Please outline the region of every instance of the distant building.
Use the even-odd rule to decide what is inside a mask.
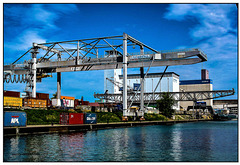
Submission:
[[[118,86],[114,85],[113,83],[108,80],[109,79],[110,79],[116,82],[120,82],[119,78],[119,74],[120,76],[122,72],[121,70],[123,69],[113,69],[109,70],[104,70],[104,92],[108,91],[106,92],[110,93],[115,94],[118,94],[122,92],[120,91]],[[120,54],[118,53],[120,52],[113,50],[106,50],[104,56],[107,57],[114,57]]]
[[[114,69],[110,70],[104,70],[104,91],[105,93],[107,89],[108,93],[117,94],[121,93],[121,91],[120,91],[118,86],[114,85],[113,83],[106,79],[108,78],[116,82],[120,82],[119,75],[121,75],[121,69]]]
[[[166,72],[163,77],[157,88],[155,92],[178,92],[179,90],[179,75],[173,72]],[[150,93],[154,91],[157,84],[163,73],[148,73],[146,77],[145,76],[144,91],[146,93]],[[141,83],[140,74],[128,74],[127,77],[127,85],[133,88],[137,86]],[[124,75],[120,75],[119,77],[122,82],[123,76]]]
[[[202,69],[201,72],[201,79],[204,80],[209,79],[209,71],[205,69]]]
[[[212,91],[213,89],[213,84],[211,79],[209,79],[209,72],[206,69],[201,71],[201,80],[181,80],[180,83],[179,87],[181,92],[194,91]],[[188,106],[193,106],[193,102],[191,101],[181,101],[179,106],[186,110]],[[213,106],[213,100],[211,99],[209,100],[200,100],[207,103],[205,104],[208,106]],[[207,77],[208,79],[206,79]]]
[[[163,77],[157,88],[155,92],[179,92],[179,75],[173,72],[166,72],[163,76]],[[148,73],[146,77],[145,76],[144,91],[146,93],[152,93],[155,89],[157,85],[159,80],[161,77],[163,73]],[[140,74],[128,74],[127,77],[127,85],[133,88],[134,90],[138,88],[138,86],[140,86],[141,80]],[[179,103],[175,103],[177,104],[173,106],[174,109],[179,110]],[[122,82],[123,79],[123,75],[120,75],[119,77]],[[140,88],[139,87],[139,92],[140,90]]]

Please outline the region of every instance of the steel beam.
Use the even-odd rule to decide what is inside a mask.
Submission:
[[[157,53],[158,53],[158,51],[150,47],[143,43],[128,35],[127,37],[129,38],[127,39],[134,43],[140,46],[145,47]]]
[[[61,72],[57,72],[57,99],[61,99]],[[58,58],[58,60],[61,61],[61,56],[59,53]]]
[[[32,77],[30,81],[31,81],[31,86],[32,90],[31,97],[36,98],[36,70],[37,72],[36,68],[37,70],[36,65],[36,61],[38,50],[37,46],[36,45],[38,44],[34,43],[33,44],[33,48],[31,54],[32,52],[32,64],[31,71]]]
[[[145,83],[144,74],[144,67],[140,67],[140,71],[141,79],[140,77],[141,87],[141,96],[140,101],[141,99],[140,104],[140,111],[144,112],[144,81]],[[140,54],[143,55],[144,54],[144,50],[142,46],[140,48]]]
[[[175,60],[167,61],[155,60],[152,65],[152,67],[163,66],[184,65],[188,65],[197,63],[202,62],[199,58],[191,58],[193,59],[189,59]],[[77,71],[81,71],[81,69],[82,67],[90,64],[91,63],[88,63],[76,66],[77,65],[72,65],[72,67],[61,67],[61,65],[65,63],[65,61],[60,64],[61,63],[53,62],[51,66],[49,62],[47,65],[43,65],[43,63],[41,67],[38,68],[43,68],[56,67],[56,72],[66,72]],[[105,62],[107,63],[97,64],[93,64],[93,67],[89,70],[99,70],[116,69],[121,69],[123,66],[123,64],[119,62],[115,62],[111,63]],[[128,68],[147,67],[151,64],[151,61],[147,62],[132,62],[128,61]],[[75,62],[73,61],[74,62],[68,61],[66,61],[70,64]]]
[[[92,40],[103,39],[109,39],[120,38],[123,36],[121,35],[117,36],[112,36],[106,37],[92,38],[87,39],[73,40],[66,41],[56,42],[43,43],[37,44],[40,45],[46,45],[51,44],[64,43],[75,42],[79,41],[79,42]]]
[[[123,102],[123,116],[127,116],[127,34],[125,33],[123,33],[123,64],[122,62],[123,68],[123,100],[122,98]]]
[[[198,91],[180,92],[168,92],[175,100],[176,101],[195,101],[206,100],[224,97],[234,95],[235,93],[234,89],[230,90],[223,90],[205,91]],[[146,102],[150,101],[150,103],[156,103],[156,100],[160,100],[164,92],[156,92],[153,96],[153,93],[144,93],[144,102]],[[107,99],[116,102],[120,102],[122,95],[120,94],[94,94],[94,97],[96,98],[103,99]],[[128,99],[129,101],[133,99],[135,96],[134,103],[140,103],[141,99],[140,98],[140,94],[138,93],[136,97],[135,94],[136,93],[128,93]]]

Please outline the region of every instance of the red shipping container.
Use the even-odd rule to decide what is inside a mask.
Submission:
[[[89,101],[82,101],[82,105],[89,105]]]
[[[62,125],[67,125],[69,122],[69,117],[68,113],[61,113],[60,116],[60,122],[58,122]]]
[[[49,99],[49,94],[45,93],[36,93],[36,98],[41,99]]]
[[[4,96],[15,97],[20,97],[20,92],[12,91],[4,91],[4,95],[3,93]]]
[[[83,124],[84,122],[84,114],[82,113],[69,113],[69,125],[74,124]]]
[[[77,99],[75,99],[74,102],[74,108],[76,108],[79,104],[77,103],[79,103]]]

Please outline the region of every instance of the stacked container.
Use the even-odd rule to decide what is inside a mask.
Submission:
[[[4,107],[22,107],[22,98],[20,98],[20,92],[10,91],[4,91],[3,96],[4,94]]]
[[[37,99],[46,100],[46,106],[49,107],[51,106],[51,103],[49,98],[49,94],[45,93],[36,93],[36,97]]]
[[[74,100],[75,100],[75,97],[65,96],[61,96],[61,99]]]
[[[69,124],[84,124],[84,114],[82,113],[69,113]]]
[[[96,114],[92,113],[85,114],[83,113],[61,113],[60,116],[60,122],[58,122],[62,125],[66,125],[83,124],[96,124],[97,122],[97,118]]]
[[[65,125],[69,125],[80,124],[84,124],[84,114],[82,113],[61,113],[60,116],[60,124]]]
[[[26,126],[27,124],[27,114],[25,112],[9,111],[5,111],[4,114],[4,127],[11,127]]]
[[[4,96],[4,107],[22,107],[22,98],[14,97],[10,97]]]
[[[85,119],[84,123],[87,124],[96,124],[97,122],[97,115],[94,113],[86,113],[85,115]]]
[[[34,98],[24,98],[24,99],[23,103],[24,107],[39,108],[47,108],[47,100]]]
[[[60,116],[60,124],[63,125],[67,125],[69,122],[69,117],[68,113],[61,113]]]
[[[70,108],[74,108],[74,100],[60,99],[52,99],[52,106],[58,107],[62,107],[65,108],[63,107]]]
[[[12,91],[4,91],[4,95],[3,93],[4,96],[14,97],[18,97],[19,99],[20,95],[20,92]]]

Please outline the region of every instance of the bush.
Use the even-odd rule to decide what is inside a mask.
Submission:
[[[146,121],[153,121],[164,120],[168,120],[168,118],[160,114],[144,114],[144,117]]]
[[[100,123],[115,122],[119,122],[121,121],[121,117],[118,116],[122,116],[122,113],[121,115],[117,113],[116,115],[116,113],[106,112],[96,112],[97,116],[97,122]]]

